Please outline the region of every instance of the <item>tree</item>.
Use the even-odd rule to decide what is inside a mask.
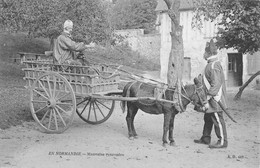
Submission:
[[[88,42],[92,41],[97,43],[101,43],[103,41],[108,37],[107,33],[108,23],[106,19],[106,11],[104,8],[103,2],[99,0],[32,0],[2,0],[0,8],[0,21],[1,29],[5,31],[12,32],[27,32],[29,36],[34,37],[47,37],[51,39],[58,35],[62,30],[62,25],[66,19],[71,19],[74,23],[75,31],[73,32],[76,40]]]
[[[180,10],[179,12],[180,6],[180,0],[164,0],[169,10],[168,9],[168,14],[171,19],[171,24],[172,22],[171,29],[172,29],[171,34],[171,39],[172,45],[169,59],[168,72],[167,76],[168,80],[168,84],[171,88],[175,87],[178,81],[181,81],[182,77],[183,58],[184,56],[183,46],[182,31],[182,26],[180,26]]]
[[[259,50],[260,46],[260,19],[259,21],[260,13],[260,1],[252,0],[217,0],[211,1],[201,0],[197,0],[194,20],[196,25],[201,25],[201,16],[204,16],[204,20],[210,20],[212,21],[218,18],[219,20],[218,25],[219,29],[216,37],[218,48],[233,48],[237,50],[242,53],[253,53]]]
[[[12,32],[23,31],[24,21],[24,16],[26,12],[26,10],[23,6],[23,1],[7,0],[3,0],[1,1],[0,12],[0,28],[3,30]]]
[[[143,29],[149,29],[154,28],[156,17],[155,9],[156,5],[156,0],[121,0],[116,2],[113,11],[113,19],[112,21],[115,28],[116,29],[138,29],[142,28]]]
[[[106,16],[105,10],[103,5],[102,5],[101,1],[97,0],[66,0],[65,2],[62,0],[61,7],[61,17],[60,15],[61,20],[66,20],[64,19],[68,18],[74,21],[75,27],[74,32],[74,36],[78,41],[93,42],[100,43],[106,40],[106,28],[108,27],[108,23],[105,16]]]
[[[181,82],[182,78],[183,60],[184,54],[183,47],[182,30],[182,26],[180,26],[180,10],[179,12],[180,6],[180,0],[164,0],[168,8],[167,12],[171,20],[171,34],[170,32],[171,38],[171,44],[172,42],[171,49],[169,59],[168,68],[167,79],[168,87],[172,88],[176,88],[177,91],[175,93],[173,97],[173,100],[175,104],[175,109],[176,107],[179,111],[183,111],[181,103]]]
[[[221,20],[217,23],[219,28],[216,39],[217,41],[217,45],[220,49],[223,48],[232,48],[236,49],[239,53],[253,53],[258,51],[260,47],[260,1],[254,0],[216,0],[212,1],[202,0],[197,0],[195,12],[194,20],[193,24],[200,28],[202,19],[212,21],[216,19]],[[239,90],[239,91],[235,97],[235,99],[239,99],[241,96],[244,89],[255,76],[260,73],[259,71],[249,79]],[[204,15],[204,18],[200,17]]]
[[[239,92],[235,95],[234,100],[239,100],[241,97],[243,91],[248,85],[256,76],[260,75],[260,71],[257,72],[251,76],[245,84],[242,84],[244,85],[239,88]]]

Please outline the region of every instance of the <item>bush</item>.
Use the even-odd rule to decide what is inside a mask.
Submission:
[[[112,46],[107,48],[99,46],[94,49],[90,49],[89,51],[85,51],[84,54],[88,60],[92,63],[106,63],[117,64],[127,66],[129,67],[147,71],[159,70],[160,66],[159,64],[152,63],[152,62],[144,57],[143,57],[137,52],[132,50],[128,45],[125,45],[121,44],[123,45]]]

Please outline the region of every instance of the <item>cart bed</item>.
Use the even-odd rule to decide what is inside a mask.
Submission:
[[[83,96],[100,93],[101,94],[111,91],[118,91],[119,80],[120,80],[119,74],[116,74],[112,69],[107,66],[103,64],[98,64],[90,66],[63,65],[59,64],[54,64],[47,61],[24,61],[25,67],[23,70],[25,74],[24,80],[26,81],[26,88],[30,88],[36,79],[40,76],[47,72],[55,72],[61,75],[66,78],[71,85],[73,89],[76,96]],[[49,80],[52,86],[53,84],[54,80],[50,79]],[[44,85],[48,85],[46,81],[43,81]],[[61,87],[56,89],[62,89]],[[57,82],[59,81],[54,81]]]

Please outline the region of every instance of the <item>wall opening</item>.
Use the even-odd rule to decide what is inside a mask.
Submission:
[[[243,72],[243,64],[242,53],[228,53],[228,69],[227,67],[228,73],[227,85],[228,87],[241,86],[243,83],[243,78],[242,80]]]

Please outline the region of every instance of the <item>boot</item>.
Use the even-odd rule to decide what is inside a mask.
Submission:
[[[195,143],[209,145],[210,143],[210,138],[202,138],[197,140],[195,139],[194,141]]]
[[[208,147],[212,149],[223,148],[227,148],[228,144],[227,140],[226,142],[225,140],[223,145],[220,144],[220,141],[219,141],[215,144],[208,145],[210,146]]]

